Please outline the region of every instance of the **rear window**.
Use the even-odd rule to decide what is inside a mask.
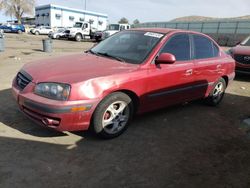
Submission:
[[[208,38],[204,36],[198,35],[193,35],[194,46],[195,58],[196,59],[203,59],[217,57],[219,54],[219,50],[217,46],[215,45],[213,41]]]

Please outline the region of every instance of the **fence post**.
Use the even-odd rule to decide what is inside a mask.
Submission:
[[[203,33],[204,22],[202,22],[201,31]]]
[[[238,30],[239,25],[239,21],[237,21],[234,34],[236,35]]]

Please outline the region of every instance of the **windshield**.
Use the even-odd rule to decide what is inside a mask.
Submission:
[[[97,54],[101,55],[105,55],[107,57],[114,57],[117,59],[122,59],[124,62],[129,63],[136,64],[140,64],[147,58],[149,54],[156,45],[161,39],[164,35],[159,33],[146,32],[142,31],[124,31],[116,34],[108,38],[100,43],[96,46],[91,49],[91,52]]]
[[[65,31],[65,29],[60,29],[56,32],[61,33]]]
[[[72,26],[76,28],[81,28],[83,23],[80,23],[78,22],[74,24],[76,25]]]
[[[110,26],[109,24],[108,30],[119,30],[119,24],[111,24]]]

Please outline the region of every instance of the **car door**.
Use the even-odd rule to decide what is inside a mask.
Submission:
[[[194,91],[195,91],[196,98],[200,98],[204,97],[216,81],[219,79],[222,68],[221,64],[221,60],[218,46],[216,46],[212,40],[205,36],[197,34],[193,34],[192,36],[192,40],[194,55],[193,53],[195,66],[194,69],[194,77],[196,81],[196,86]]]
[[[84,23],[82,26],[82,34],[85,35],[89,35],[90,34],[89,30],[90,32],[89,24],[88,23]]]
[[[45,34],[49,34],[50,30],[51,32],[51,27],[45,27]]]
[[[149,75],[148,84],[148,103],[150,109],[154,109],[165,106],[180,103],[192,99],[192,87],[194,79],[193,78],[193,69],[194,65],[193,61],[191,57],[191,41],[189,35],[185,33],[179,33],[172,36],[165,44],[159,52],[159,54],[164,53],[170,53],[176,56],[176,62],[173,64],[159,64],[161,65],[152,64],[150,67],[148,75]]]
[[[39,33],[42,34],[44,34],[44,27],[40,27],[39,29]]]

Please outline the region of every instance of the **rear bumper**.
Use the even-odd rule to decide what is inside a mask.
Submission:
[[[37,95],[33,94],[33,92],[26,93],[22,93],[16,86],[12,86],[12,91],[13,95],[16,100],[19,107],[22,112],[32,120],[41,125],[46,127],[55,129],[59,131],[72,131],[87,130],[89,127],[91,119],[94,109],[97,105],[97,101],[57,101],[44,98]]]

